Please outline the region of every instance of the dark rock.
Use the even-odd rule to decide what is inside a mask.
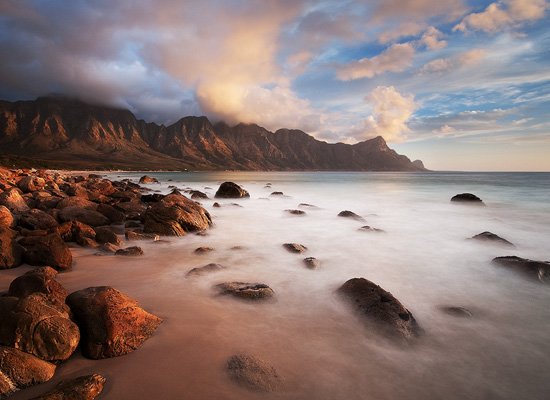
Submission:
[[[279,191],[275,191],[271,193],[270,196],[284,196],[284,193]]]
[[[80,336],[78,327],[69,318],[68,313],[61,311],[53,305],[45,294],[36,292],[19,299],[12,297],[0,297],[0,319],[3,323],[0,332],[0,344],[10,346],[34,355],[44,360],[52,361],[65,360],[69,358],[76,348],[79,342]]]
[[[76,208],[90,210],[95,211],[98,206],[97,204],[87,199],[87,198],[75,196],[71,196],[61,200],[57,203],[56,208],[62,210],[66,208]]]
[[[0,193],[0,205],[3,205],[8,208],[11,212],[15,213],[19,213],[24,212],[29,210],[29,207],[20,193],[20,189],[12,188]]]
[[[95,174],[89,174],[88,177],[90,179],[99,179],[103,178],[103,175]]]
[[[198,276],[213,272],[219,271],[225,269],[225,267],[219,264],[215,263],[211,263],[200,267],[196,267],[187,272],[186,276]]]
[[[28,237],[21,239],[18,243],[25,248],[24,258],[25,262],[34,266],[50,266],[58,270],[67,270],[71,268],[72,264],[72,255],[70,249],[57,232],[46,236]]]
[[[110,253],[115,254],[119,247],[111,243],[105,243],[100,246],[100,250],[105,253]]]
[[[360,231],[367,232],[371,232],[384,233],[385,231],[381,229],[372,227],[368,225],[365,225],[358,229]]]
[[[208,253],[215,250],[213,249],[215,248],[204,246],[203,246],[196,248],[194,251],[194,253],[199,254],[203,254]]]
[[[321,265],[321,261],[313,257],[308,257],[303,260],[306,267],[310,269],[316,269],[320,267]]]
[[[18,390],[37,384],[43,383],[49,381],[53,376],[56,369],[55,365],[40,359],[32,355],[10,347],[0,346],[0,398],[3,398]]]
[[[59,225],[55,218],[43,211],[38,209],[33,209],[24,213],[20,216],[19,225],[22,227],[32,230],[48,230],[54,228]]]
[[[93,374],[91,375],[82,376],[72,379],[62,381],[52,390],[40,396],[36,397],[30,400],[93,400],[102,393],[106,378],[98,374]]]
[[[303,208],[317,209],[320,208],[316,206],[311,204],[305,203],[300,203],[298,206],[298,207]]]
[[[96,211],[102,214],[109,219],[110,223],[113,224],[121,224],[123,223],[125,219],[125,214],[120,211],[116,209],[112,206],[107,204],[99,204]]]
[[[247,300],[266,300],[271,298],[274,296],[274,292],[268,285],[259,283],[231,282],[227,282],[216,285],[221,295],[232,295],[232,296]]]
[[[113,230],[112,228],[108,227],[97,227],[95,229],[96,235],[95,239],[99,244],[110,243],[114,244],[114,245],[118,246],[122,245],[122,241]]]
[[[142,256],[144,253],[141,247],[135,246],[131,246],[133,247],[129,247],[122,249],[120,249],[115,252],[115,255],[124,256]]]
[[[107,225],[111,224],[108,218],[102,214],[96,211],[89,209],[77,207],[66,207],[61,210],[59,214],[59,219],[63,222],[74,221],[78,221],[93,227]]]
[[[144,214],[144,232],[162,235],[177,236],[183,236],[188,232],[201,231],[209,228],[212,223],[210,215],[204,208],[182,195],[170,194],[158,202],[152,205]]]
[[[126,227],[124,228],[141,228],[142,226],[141,222],[136,220],[129,220],[131,221],[127,221],[124,226]]]
[[[220,186],[215,195],[216,198],[246,198],[250,197],[249,193],[244,189],[235,183],[231,182],[223,182]]]
[[[140,184],[144,184],[159,183],[159,182],[156,178],[150,177],[146,175],[145,175],[141,177],[139,181]]]
[[[213,203],[213,207],[218,208],[222,207],[221,206],[218,202],[214,202],[216,203]]]
[[[493,233],[486,231],[472,237],[471,239],[473,239],[481,241],[491,242],[508,246],[510,246],[515,247],[512,243],[505,239]]]
[[[13,268],[18,266],[22,264],[23,259],[23,255],[24,249],[16,242],[17,232],[7,227],[0,226],[0,269],[4,269]]]
[[[463,194],[458,194],[454,196],[451,198],[451,202],[460,202],[473,204],[484,205],[484,204],[480,198],[473,194],[469,193],[461,193]]]
[[[386,291],[379,286],[368,280],[363,278],[354,278],[349,280],[338,289],[338,293],[342,296],[359,316],[362,317],[365,323],[375,325],[386,335],[409,340],[419,335],[421,330],[411,312],[404,307],[391,293]]]
[[[123,212],[127,217],[131,219],[139,216],[147,210],[147,205],[137,200],[130,201],[126,201],[115,204],[115,208]]]
[[[514,256],[495,257],[492,262],[499,265],[510,268],[527,276],[538,280],[544,283],[550,283],[550,262],[546,261],[536,261]]]
[[[307,249],[307,247],[297,243],[286,243],[282,246],[290,252],[295,253],[302,253],[306,251]]]
[[[4,206],[0,206],[0,228],[13,228],[15,225],[15,220],[11,212],[8,208]]]
[[[245,354],[238,354],[229,358],[227,362],[227,370],[230,378],[239,385],[254,391],[267,392],[275,391],[283,386],[283,381],[277,372],[275,368],[266,362],[254,356]]]
[[[463,307],[453,306],[442,306],[444,307],[440,307],[441,311],[449,315],[456,317],[468,318],[472,317],[472,313],[467,309]]]
[[[284,211],[286,212],[293,215],[299,215],[301,216],[306,215],[305,211],[294,209],[288,209]]]
[[[159,235],[150,233],[142,233],[129,230],[126,230],[125,235],[126,239],[131,241],[135,241],[148,240],[156,241],[160,240],[160,239]]]
[[[208,199],[208,196],[204,193],[200,191],[195,190],[191,190],[193,191],[190,191],[191,199]]]
[[[18,182],[17,186],[25,193],[28,193],[40,190],[44,187],[46,183],[44,179],[40,177],[36,176],[26,176]]]
[[[67,303],[70,307],[81,330],[82,336],[81,344],[83,353],[87,358],[98,359],[120,356],[132,352],[141,346],[151,336],[163,320],[139,307],[137,302],[125,294],[111,287],[101,286],[103,287],[92,287],[74,292],[67,297]]]
[[[66,242],[81,242],[83,238],[89,238],[95,240],[96,234],[95,230],[90,226],[78,221],[71,221],[62,224],[55,229],[55,232],[60,235],[62,239]]]
[[[141,197],[141,201],[145,203],[155,203],[161,200],[165,197],[165,195],[154,193],[155,194],[142,195]]]
[[[364,221],[364,218],[351,211],[347,210],[346,210],[339,212],[338,216],[341,217],[353,219],[360,221]]]

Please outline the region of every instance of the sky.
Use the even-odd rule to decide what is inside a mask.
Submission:
[[[128,109],[147,121],[169,124],[186,115],[206,115],[213,121],[256,123],[272,131],[281,128],[301,129],[323,141],[354,143],[380,135],[398,152],[423,161],[427,168],[436,170],[493,171],[550,171],[550,32],[549,3],[545,0],[507,0],[495,1],[459,0],[269,0],[136,0],[132,1],[92,0],[1,0],[0,13],[0,99],[26,100],[53,93]]]

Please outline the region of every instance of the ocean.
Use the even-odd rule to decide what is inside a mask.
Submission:
[[[75,247],[76,261],[72,272],[59,275],[59,280],[70,292],[90,286],[110,285],[137,299],[142,307],[165,320],[156,332],[139,350],[122,357],[98,361],[88,360],[75,353],[71,362],[61,365],[54,380],[95,372],[108,377],[104,397],[110,399],[369,399],[550,399],[550,287],[490,263],[495,256],[515,255],[536,260],[550,260],[550,173],[498,173],[221,172],[147,173],[162,182],[143,186],[167,194],[170,185],[204,191],[210,198],[199,202],[211,213],[214,224],[205,237],[192,234],[159,242],[139,242],[146,254],[138,259],[96,255],[94,250]],[[353,277],[365,277],[392,293],[410,310],[425,332],[411,346],[392,343],[365,327],[334,292],[341,284]],[[273,364],[285,381],[280,391],[261,394],[238,387],[230,381],[224,369],[227,358],[238,352],[252,353]],[[276,301],[264,303],[244,302],[216,295],[213,285],[227,281],[267,283],[275,292]],[[214,199],[215,191],[223,181],[234,181],[250,192],[250,199]],[[514,243],[515,249],[467,239],[488,230]],[[451,196],[465,192],[475,193],[486,203],[484,207],[450,203]],[[191,268],[217,262],[227,269],[191,279],[185,276]],[[457,318],[441,311],[442,306],[462,306],[471,311],[472,318]],[[28,269],[24,267],[4,272],[0,277],[2,288]],[[288,242],[302,243],[309,249],[302,255],[290,254],[281,245]],[[303,257],[317,257],[322,265],[313,271],[304,267]],[[108,178],[138,180],[143,173],[113,173]],[[341,210],[350,210],[364,218],[364,222],[336,216]],[[19,400],[44,391],[36,386],[12,397]],[[201,256],[193,252],[200,245],[215,249]],[[287,209],[302,209],[306,215],[290,215]],[[365,224],[385,232],[360,231]],[[316,207],[299,207],[303,202]],[[284,196],[270,195],[277,190]],[[212,207],[216,200],[222,207]]]

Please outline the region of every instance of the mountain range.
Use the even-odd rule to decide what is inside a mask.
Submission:
[[[86,103],[81,101],[58,96],[54,97],[40,97],[32,101],[0,101],[0,164],[9,165],[80,169],[148,169],[233,170],[319,170],[352,171],[421,171],[426,169],[420,160],[414,161],[391,150],[381,136],[355,144],[331,143],[320,141],[300,130],[282,129],[271,132],[255,124],[239,124],[231,127],[223,122],[212,124],[207,117],[187,116],[168,126],[148,122],[138,119],[128,110]]]

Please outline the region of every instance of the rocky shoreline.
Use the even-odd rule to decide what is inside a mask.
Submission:
[[[64,362],[77,350],[90,359],[117,357],[133,352],[162,328],[162,319],[141,308],[131,295],[107,286],[84,287],[69,294],[56,279],[57,273],[70,273],[74,262],[69,242],[114,257],[139,257],[144,253],[138,241],[157,241],[166,236],[202,235],[214,224],[210,213],[197,202],[206,195],[198,190],[188,190],[189,198],[175,188],[170,194],[162,195],[128,180],[112,181],[94,173],[86,176],[39,170],[11,170],[0,167],[0,269],[14,268],[26,264],[38,267],[14,279],[0,298],[0,397],[5,397],[17,390],[53,379],[57,366]],[[373,329],[397,343],[411,344],[422,335],[422,328],[413,315],[398,299],[375,283],[363,278],[353,278],[344,283],[337,291],[344,303],[362,319],[369,330]],[[227,358],[227,373],[231,380],[242,386],[255,391],[275,391],[284,385],[284,379],[270,364],[255,355],[239,354]],[[67,381],[38,399],[92,399],[100,394],[106,378],[94,373]],[[228,295],[239,301],[256,302],[276,299],[277,293],[265,283],[231,281],[216,285],[219,295]],[[494,258],[494,263],[522,272],[535,279],[546,282],[550,273],[550,263],[508,256]],[[234,182],[224,182],[214,196],[221,199],[248,198],[250,194]],[[511,247],[512,243],[489,232],[484,232],[470,239],[499,244]],[[189,272],[190,277],[222,270],[225,266],[211,263]],[[297,257],[309,250],[300,243],[287,243],[282,246]],[[473,316],[470,311],[459,306],[448,306],[444,312],[457,316]],[[364,223],[363,217],[346,209],[334,216]],[[303,261],[305,268],[313,270],[322,268],[320,261],[308,255]],[[460,202],[484,203],[475,196],[462,194]],[[154,183],[154,178],[143,176],[139,183],[146,184]],[[195,252],[207,253],[213,249],[202,245]],[[362,231],[381,231],[371,227]]]

